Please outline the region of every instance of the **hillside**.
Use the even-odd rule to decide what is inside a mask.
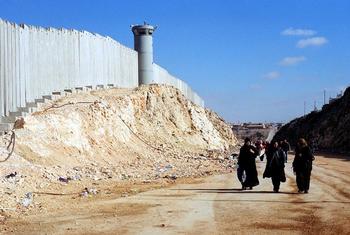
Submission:
[[[161,85],[150,85],[132,89],[119,89],[115,88],[76,93],[48,103],[41,110],[25,118],[25,124],[23,129],[16,130],[16,141],[15,154],[7,161],[0,164],[1,179],[0,184],[1,195],[5,195],[1,200],[2,205],[11,207],[21,202],[27,192],[60,190],[65,185],[66,181],[83,182],[80,189],[94,182],[109,180],[113,182],[126,181],[136,181],[141,182],[162,179],[176,179],[180,177],[193,177],[225,171],[230,163],[228,157],[236,147],[237,140],[229,126],[215,113],[194,104],[186,99],[179,90],[169,86]],[[0,137],[0,151],[1,159],[5,158],[7,140]],[[8,176],[13,172],[15,176]]]
[[[350,129],[350,88],[347,88],[342,97],[323,107],[322,111],[312,112],[304,117],[295,119],[283,126],[276,134],[274,138],[278,140],[286,138],[290,141],[292,145],[295,145],[297,139],[301,137],[306,138],[309,142],[313,140],[317,144],[318,149],[323,150],[339,152],[350,152],[350,137],[349,133]]]

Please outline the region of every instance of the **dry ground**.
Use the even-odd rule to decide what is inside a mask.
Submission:
[[[26,211],[19,215],[4,219],[0,224],[1,234],[202,234],[330,234],[350,234],[350,157],[329,155],[327,156],[317,156],[312,175],[310,194],[297,194],[294,177],[292,173],[290,163],[286,165],[287,182],[281,185],[281,193],[271,193],[272,187],[269,179],[260,179],[260,185],[250,191],[240,191],[238,183],[234,174],[230,174],[211,176],[201,180],[180,180],[174,185],[164,184],[122,185],[118,187],[102,185],[94,185],[102,191],[99,195],[88,198],[82,198],[75,195],[60,196],[56,195],[36,195],[35,200],[42,201],[42,210]],[[257,162],[260,174],[265,163]],[[128,197],[120,197],[124,192],[128,192]]]

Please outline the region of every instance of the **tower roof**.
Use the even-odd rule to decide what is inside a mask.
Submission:
[[[156,30],[157,26],[154,26],[147,24],[145,21],[143,25],[131,25],[132,29],[132,31],[134,34],[135,35],[152,35],[155,30]]]

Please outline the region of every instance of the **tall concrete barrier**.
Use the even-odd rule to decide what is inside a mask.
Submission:
[[[171,75],[167,70],[156,64],[153,64],[154,82],[154,83],[171,85],[178,89],[183,93],[185,97],[193,102],[198,105],[204,107],[204,102],[200,96],[195,92],[193,91],[189,85],[180,79],[177,78]]]
[[[90,86],[113,84],[120,87],[125,87],[132,88],[138,86],[138,69],[137,52],[129,48],[122,45],[109,37],[103,37],[97,34],[92,34],[88,32],[72,30],[34,27],[23,25],[19,25],[0,20],[0,116],[6,116],[11,112],[17,111],[18,107],[25,107],[27,102],[34,102],[35,99],[40,98],[44,95],[49,95],[55,91],[60,91],[77,87]]]
[[[78,87],[114,84],[116,87],[133,88],[138,86],[138,55],[136,51],[125,46],[110,38],[84,31],[80,31],[63,29],[45,28],[14,24],[0,19],[0,117],[8,116],[12,112],[16,112],[20,107],[24,107],[45,95],[49,95],[56,91]],[[203,100],[184,82],[172,76],[164,69],[154,64],[157,83],[172,85],[177,88],[189,99],[199,105],[204,106]]]

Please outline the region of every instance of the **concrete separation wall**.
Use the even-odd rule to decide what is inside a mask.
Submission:
[[[17,107],[25,107],[27,102],[34,102],[35,99],[40,98],[44,95],[49,95],[55,91],[59,91],[70,88],[112,84],[122,87],[135,87],[138,85],[137,52],[124,46],[110,38],[86,32],[81,32],[73,30],[34,27],[23,25],[21,26],[0,20],[0,116],[6,116],[11,112],[17,111]]]
[[[45,95],[50,95],[54,92],[79,87],[113,84],[118,87],[133,88],[138,86],[138,56],[136,51],[122,45],[113,39],[84,31],[61,29],[45,28],[14,24],[0,19],[0,117],[9,116],[10,112],[17,112],[19,107],[24,107]],[[164,69],[157,65],[154,65],[157,83],[172,85],[181,90],[184,95],[198,105],[204,106],[202,99],[184,82],[172,76]]]
[[[171,85],[179,89],[184,95],[187,98],[196,104],[200,106],[204,107],[204,102],[200,96],[195,92],[193,91],[189,85],[180,79],[177,78],[171,75],[167,70],[156,64],[153,64],[154,79],[154,83]]]

